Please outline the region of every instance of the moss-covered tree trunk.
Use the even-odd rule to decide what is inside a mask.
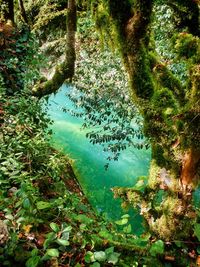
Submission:
[[[65,58],[62,64],[58,65],[55,70],[55,72],[52,78],[53,79],[36,84],[32,91],[33,95],[40,97],[50,94],[57,91],[65,81],[66,79],[70,79],[71,80],[74,74],[75,66],[75,43],[76,21],[76,4],[75,0],[68,0],[68,7],[67,22],[66,43],[66,49]]]
[[[152,148],[152,160],[149,178],[149,190],[154,193],[163,190],[168,193],[161,203],[162,208],[159,212],[151,213],[151,209],[145,208],[143,213],[152,230],[158,233],[165,230],[169,232],[164,234],[166,239],[174,235],[176,231],[182,233],[178,229],[187,225],[183,219],[181,223],[177,219],[185,217],[187,222],[191,198],[191,189],[199,179],[200,163],[200,112],[199,108],[200,100],[200,74],[199,70],[200,58],[198,32],[199,34],[198,26],[191,27],[191,23],[197,22],[199,13],[198,5],[196,1],[168,1],[175,9],[176,14],[181,14],[184,10],[185,18],[180,17],[179,22],[183,23],[187,30],[184,34],[180,34],[176,36],[177,52],[185,58],[189,63],[189,76],[187,85],[183,85],[171,72],[167,67],[159,58],[155,51],[153,53],[150,47],[151,25],[151,18],[154,1],[148,0],[137,0],[132,3],[129,1],[107,1],[103,0],[98,6],[95,6],[95,16],[97,21],[97,25],[103,28],[102,22],[109,24],[111,35],[121,54],[126,70],[129,75],[129,82],[134,104],[138,106],[140,112],[144,119],[144,132],[151,142]],[[145,204],[148,208],[148,202],[150,199]],[[193,50],[191,53],[191,46]]]
[[[153,4],[152,0],[136,0],[134,6],[128,1],[122,1],[120,4],[115,1],[105,1],[109,15],[114,26],[117,36],[117,44],[120,50],[129,77],[131,92],[134,101],[138,106],[144,118],[144,129],[146,134],[150,139],[152,143],[153,157],[160,166],[169,170],[186,185],[193,183],[196,178],[199,164],[200,164],[200,143],[198,131],[199,129],[199,109],[197,112],[197,105],[194,100],[199,94],[199,55],[194,55],[189,59],[192,63],[190,69],[189,85],[186,89],[158,58],[152,56],[149,46],[151,20],[151,16]],[[184,11],[187,7],[187,12],[192,14],[192,22],[197,20],[198,13],[196,11],[198,8],[194,1],[192,4],[178,1],[174,1],[173,4],[178,10],[179,5],[184,6]],[[191,45],[196,43],[196,54],[199,47],[199,39],[189,33],[185,35],[185,40],[191,37]],[[184,19],[184,26],[188,26],[188,31],[191,29],[190,20]],[[195,31],[193,27],[191,32],[198,33],[197,26]],[[178,130],[178,123],[184,125]],[[179,159],[174,155],[178,153]],[[186,94],[187,90],[191,94]],[[194,10],[197,13],[193,14]],[[183,110],[182,106],[186,107]]]

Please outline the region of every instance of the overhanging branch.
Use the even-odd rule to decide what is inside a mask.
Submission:
[[[56,67],[55,72],[51,80],[45,81],[46,82],[41,82],[35,85],[32,91],[32,94],[36,96],[40,97],[56,92],[65,81],[67,79],[72,79],[75,69],[75,58],[76,60],[75,51],[75,42],[76,20],[76,7],[75,0],[69,0],[68,3],[67,27],[66,42],[66,49],[64,62]]]

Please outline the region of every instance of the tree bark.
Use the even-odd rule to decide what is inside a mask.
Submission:
[[[195,184],[197,177],[196,178],[198,167],[200,167],[200,151],[193,148],[189,149],[185,152],[182,161],[181,180],[181,182],[183,186],[187,186],[193,184]]]
[[[66,79],[70,79],[71,80],[74,74],[75,68],[75,58],[76,60],[75,51],[75,43],[76,21],[76,4],[75,0],[68,0],[68,7],[67,24],[66,43],[66,47],[65,58],[63,63],[56,67],[55,73],[52,78],[51,80],[37,84],[33,87],[32,94],[35,96],[40,97],[56,92],[61,86],[65,81]]]
[[[20,9],[21,17],[23,18],[24,22],[28,24],[28,20],[24,6],[23,1],[24,0],[18,0],[19,7]]]

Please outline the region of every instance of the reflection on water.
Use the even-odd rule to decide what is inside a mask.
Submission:
[[[74,117],[69,114],[62,111],[63,107],[71,108],[72,104],[69,99],[65,96],[65,92],[70,89],[66,86],[64,84],[57,94],[50,96],[48,112],[50,116],[54,121],[54,123],[51,127],[54,133],[53,138],[54,146],[60,148],[74,160],[74,166],[75,173],[79,181],[91,204],[100,212],[105,212],[110,219],[118,219],[121,215],[123,211],[120,208],[120,200],[113,199],[113,195],[110,189],[115,186],[133,186],[135,179],[139,176],[146,175],[148,171],[150,158],[150,151],[133,149],[133,148],[122,151],[118,161],[111,162],[107,171],[104,168],[107,156],[100,145],[92,145],[85,136],[86,131],[81,129],[82,119]],[[135,215],[135,220],[139,221],[139,215]]]

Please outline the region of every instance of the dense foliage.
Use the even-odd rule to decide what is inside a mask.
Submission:
[[[115,264],[120,261],[123,266],[131,257],[133,262],[138,260],[133,256],[125,256],[119,260],[120,253],[125,255],[129,250],[140,250],[139,240],[132,240],[132,234],[128,247],[124,242],[125,234],[117,234],[115,227],[96,215],[85,198],[74,175],[68,159],[63,155],[50,147],[49,142],[49,134],[47,126],[50,122],[40,101],[30,95],[29,91],[21,86],[10,95],[9,84],[4,82],[6,78],[13,79],[13,72],[17,69],[13,68],[9,76],[2,72],[0,85],[1,93],[0,101],[1,127],[0,139],[1,143],[0,164],[0,189],[1,193],[0,202],[0,234],[1,251],[0,262],[1,266],[25,266],[29,267],[44,266],[86,266],[100,266],[99,262],[103,262],[109,266]],[[24,48],[31,47],[33,36],[24,43],[22,51],[24,60],[21,64],[28,67],[27,58],[34,52]],[[24,77],[25,73],[21,71],[16,71],[13,83]],[[128,223],[128,215],[127,215],[117,224],[124,225]],[[11,60],[4,54],[4,60],[0,63],[3,65]],[[20,35],[17,31],[16,36],[13,32],[13,40]],[[5,52],[9,47],[4,47]],[[19,36],[23,39],[23,33]],[[126,233],[131,232],[124,229]],[[32,75],[34,80],[34,71]]]
[[[152,151],[152,161],[149,177],[140,177],[133,188],[114,188],[114,195],[122,199],[124,208],[135,208],[143,215],[145,223],[144,234],[140,237],[132,236],[128,214],[116,222],[123,232],[118,233],[113,225],[98,217],[84,198],[76,180],[67,158],[50,147],[48,142],[49,134],[47,128],[49,121],[41,107],[41,102],[30,94],[41,96],[54,90],[67,78],[71,79],[74,72],[75,1],[69,0],[67,8],[64,1],[24,1],[27,14],[23,12],[23,1],[19,1],[19,8],[14,12],[14,1],[1,0],[0,15],[0,66],[1,70],[0,81],[1,98],[0,107],[1,140],[0,167],[0,218],[1,265],[6,266],[106,266],[152,266],[152,262],[157,266],[195,266],[200,264],[200,224],[199,207],[192,190],[199,178],[200,159],[199,84],[199,9],[197,1],[152,1],[148,0],[120,1],[90,1],[96,26],[90,25],[94,30],[99,29],[102,40],[108,39],[113,50],[117,49],[118,53],[111,55],[110,51],[105,47],[99,59],[98,40],[92,37],[89,41],[84,30],[89,24],[79,29],[83,45],[77,44],[80,54],[77,63],[77,72],[76,83],[82,87],[76,92],[78,96],[70,95],[76,105],[85,109],[87,123],[94,126],[100,125],[105,132],[95,130],[88,135],[94,143],[112,142],[105,150],[112,150],[116,159],[118,151],[133,143],[135,135],[139,137],[141,133],[129,127],[138,110],[143,119],[144,127],[143,132],[151,143]],[[56,69],[52,80],[39,79],[40,54],[37,50],[39,43],[45,45],[47,41],[52,41],[48,51],[53,52],[55,46],[64,45],[64,60]],[[85,9],[89,1],[78,1],[78,11],[81,18],[88,15]],[[126,78],[121,67],[120,55],[128,78],[134,107],[126,96],[128,92]],[[20,14],[22,19],[29,26],[15,26],[14,21],[21,23],[15,14]],[[30,32],[31,27],[36,33],[36,39]],[[98,76],[99,72],[104,77],[102,82]],[[113,75],[120,81],[118,85],[114,79]],[[118,70],[110,73],[110,67]],[[90,83],[88,93],[84,90]],[[63,36],[67,29],[66,42]],[[164,27],[167,21],[171,25]],[[117,119],[111,113],[117,113]],[[56,54],[61,53],[57,47]],[[113,60],[114,64],[106,62]],[[67,16],[67,23],[63,22]],[[94,60],[100,64],[96,66]]]
[[[109,153],[108,160],[117,160],[121,151],[131,146],[139,149],[144,147],[148,148],[148,143],[143,140],[143,135],[141,130],[142,122],[137,109],[133,106],[129,96],[129,90],[126,76],[119,57],[116,53],[114,56],[107,45],[103,46],[96,33],[91,34],[94,24],[89,17],[79,18],[77,43],[78,43],[76,66],[76,73],[73,81],[76,86],[71,88],[67,96],[75,106],[72,110],[64,106],[64,111],[69,112],[73,115],[84,118],[83,128],[87,128],[87,136],[92,144],[100,144],[104,147],[104,151]]]

